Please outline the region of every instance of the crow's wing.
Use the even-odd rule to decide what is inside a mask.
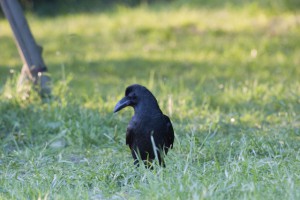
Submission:
[[[129,145],[129,148],[132,149],[133,143],[133,139],[134,133],[133,129],[134,130],[130,124],[129,124],[127,128],[126,135],[126,145]]]
[[[166,123],[167,127],[167,131],[164,138],[165,144],[165,148],[166,146],[168,150],[168,148],[173,148],[174,136],[174,132],[172,124],[168,116],[164,115],[164,116]],[[167,150],[166,151],[167,153]]]

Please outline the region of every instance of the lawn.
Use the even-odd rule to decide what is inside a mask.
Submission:
[[[189,5],[178,1],[168,4],[157,4],[132,7],[118,6],[86,12],[67,12],[52,16],[42,16],[31,13],[26,14],[35,38],[44,48],[43,56],[50,72],[53,83],[53,99],[43,103],[34,93],[25,101],[16,94],[16,80],[22,65],[8,25],[4,18],[0,20],[0,199],[233,199],[300,199],[300,23],[299,6],[285,6],[279,1],[247,1],[243,4],[225,4],[218,6],[218,1],[208,5],[190,1]],[[163,112],[171,117],[175,133],[175,144],[166,159],[167,168],[156,167],[151,171],[143,167],[135,168],[129,149],[125,144],[125,130],[134,110],[128,108],[114,115],[113,109],[118,100],[123,96],[126,86],[135,83],[145,85],[154,93]]]

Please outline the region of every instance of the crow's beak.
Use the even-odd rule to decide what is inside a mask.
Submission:
[[[119,111],[124,108],[130,105],[131,103],[130,99],[129,98],[125,96],[125,97],[120,100],[116,105],[114,109],[114,113]]]

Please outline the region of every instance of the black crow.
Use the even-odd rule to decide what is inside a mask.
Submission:
[[[146,87],[136,84],[126,87],[125,97],[120,100],[116,105],[113,112],[117,112],[125,107],[130,106],[134,108],[134,114],[127,128],[126,137],[126,143],[131,150],[132,155],[134,159],[134,164],[138,166],[138,158],[140,157],[144,162],[147,167],[151,166],[152,161],[157,157],[160,165],[165,166],[165,163],[163,157],[163,153],[167,154],[168,150],[173,147],[174,137],[174,133],[173,129],[172,124],[168,116],[164,115],[160,109],[158,103],[156,99],[153,95]]]

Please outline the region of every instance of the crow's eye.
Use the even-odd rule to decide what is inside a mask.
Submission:
[[[135,100],[137,99],[137,97],[135,93],[134,92],[131,96],[132,99]]]

